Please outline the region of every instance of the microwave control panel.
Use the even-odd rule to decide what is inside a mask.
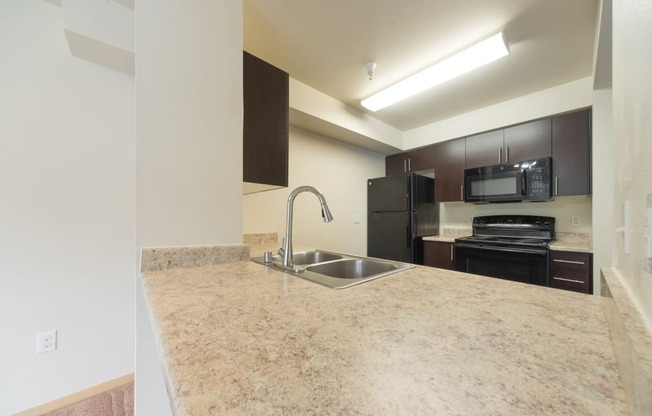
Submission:
[[[550,171],[548,166],[543,166],[539,167],[532,167],[527,172],[527,191],[529,200],[547,200],[551,199],[551,178]]]

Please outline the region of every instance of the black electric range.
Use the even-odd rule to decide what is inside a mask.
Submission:
[[[549,245],[555,240],[555,218],[551,217],[519,215],[495,215],[475,217],[473,221],[473,232],[471,236],[455,239],[455,264],[456,270],[465,272],[544,286],[548,286],[548,271]]]

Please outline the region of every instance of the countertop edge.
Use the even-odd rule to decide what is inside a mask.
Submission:
[[[629,410],[631,414],[652,414],[652,336],[646,326],[641,313],[633,303],[617,271],[612,268],[603,268],[601,271],[603,307],[623,385],[628,399]]]

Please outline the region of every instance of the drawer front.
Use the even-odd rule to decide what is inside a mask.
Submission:
[[[591,294],[592,289],[592,275],[591,254],[586,253],[551,251],[550,258],[550,286],[557,288]]]

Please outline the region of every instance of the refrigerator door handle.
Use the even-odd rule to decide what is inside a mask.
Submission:
[[[410,212],[406,212],[406,231],[407,243],[407,247],[412,247],[412,215],[414,215]]]

